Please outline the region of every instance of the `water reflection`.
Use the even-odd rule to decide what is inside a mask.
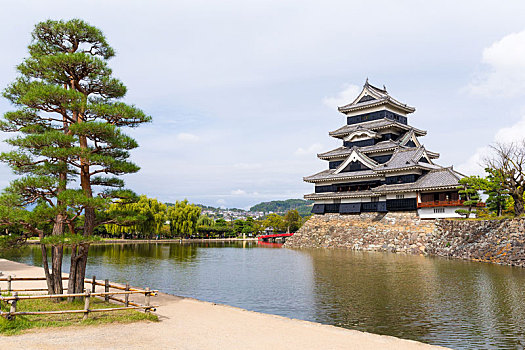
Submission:
[[[342,250],[307,250],[269,249],[254,242],[232,243],[209,243],[188,244],[125,244],[92,246],[87,273],[101,278],[159,289],[166,292],[240,307],[252,310],[331,324],[343,327],[396,336],[459,349],[515,349],[525,347],[525,269],[444,259],[381,253],[354,252]],[[11,253],[6,258],[41,266],[40,252],[37,246]],[[65,257],[64,271],[69,269],[69,257]]]
[[[525,346],[525,271],[515,268],[451,260],[378,253],[360,253],[334,250],[330,251],[311,251],[315,274],[315,293],[316,321],[334,324],[344,327],[412,339],[459,349],[516,349]]]

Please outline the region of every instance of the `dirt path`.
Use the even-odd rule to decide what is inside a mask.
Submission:
[[[161,321],[157,323],[149,322],[140,322],[132,324],[116,324],[100,326],[72,327],[32,331],[21,335],[8,337],[0,336],[0,349],[6,349],[144,349],[148,348],[201,350],[216,349],[270,350],[285,349],[319,350],[340,349],[407,349],[443,349],[443,348],[406,340],[356,331],[299,320],[253,312],[233,307],[205,302],[189,298],[183,298],[160,293],[158,297],[152,298],[153,303],[160,305],[157,312]],[[0,269],[6,277],[9,274],[19,276],[43,276],[43,269],[0,259]],[[5,288],[5,284],[0,283],[0,288]]]

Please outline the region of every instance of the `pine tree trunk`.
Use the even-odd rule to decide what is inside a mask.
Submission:
[[[76,276],[75,287],[76,293],[82,293],[84,289],[84,284],[87,262],[88,255],[89,249],[89,244],[82,244],[79,248],[77,258],[78,258]]]
[[[62,271],[63,249],[63,245],[53,245],[51,248],[51,260],[52,277],[54,281],[54,290],[55,294],[63,294]],[[58,214],[52,231],[52,235],[55,236],[63,235],[65,227],[63,221],[65,216]]]
[[[78,246],[76,245],[72,245],[71,250],[70,270],[69,274],[68,287],[68,294],[73,294],[76,289],[76,282],[77,260],[77,250]],[[70,297],[68,297],[68,301],[72,302],[75,298]]]
[[[82,293],[84,290],[84,284],[87,262],[88,255],[89,249],[89,244],[85,243],[72,247],[71,261],[70,276],[69,274],[68,294]],[[70,301],[76,298],[68,298]]]
[[[54,281],[54,294],[63,294],[62,271],[63,247],[64,246],[53,245],[52,248],[52,277]]]
[[[44,270],[47,284],[48,292],[49,295],[54,294],[55,288],[54,282],[55,282],[54,278],[52,276],[49,271],[49,268],[47,254],[47,249],[45,245],[46,244],[40,244],[41,248],[42,260]]]

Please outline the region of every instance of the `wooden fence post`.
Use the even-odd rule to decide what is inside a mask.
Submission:
[[[11,284],[12,276],[10,275],[8,275],[7,280],[7,289],[8,293],[10,293],[12,288],[11,289]]]
[[[90,293],[88,289],[86,289],[85,292],[85,300],[84,311],[83,320],[87,320],[89,312],[90,302]]]
[[[125,307],[128,307],[129,305],[129,294],[125,294]],[[125,291],[129,291],[130,290],[129,283],[126,283],[126,286]]]
[[[105,279],[105,293],[108,293],[109,291],[109,280],[107,279]],[[109,302],[109,295],[107,294],[104,296],[105,302]]]
[[[16,292],[14,292],[13,297],[14,295],[15,299],[11,301],[10,310],[8,315],[8,319],[11,320],[15,320],[16,315],[11,315],[14,313],[16,313],[17,305],[18,293]]]
[[[96,292],[96,277],[97,276],[93,275],[92,280],[92,288],[91,292],[94,293]]]
[[[149,305],[150,307],[150,292],[149,294],[150,288],[148,287],[146,288],[145,299],[145,305],[147,308],[146,307],[145,312],[149,312],[150,310]]]

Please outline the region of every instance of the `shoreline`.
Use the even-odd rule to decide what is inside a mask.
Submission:
[[[159,240],[154,239],[150,240],[146,239],[109,239],[91,243],[92,245],[113,244],[124,244],[147,243],[186,243],[221,242],[256,242],[259,240],[256,238],[214,238],[210,239],[198,238],[193,239],[157,239]],[[32,245],[38,244],[41,242],[38,240],[27,240],[26,243]]]
[[[111,348],[140,349],[153,346],[159,349],[252,349],[256,350],[269,349],[376,349],[380,348],[397,349],[447,349],[441,347],[384,335],[380,335],[307,321],[251,311],[227,305],[208,302],[186,297],[181,297],[159,292],[159,296],[153,298],[152,303],[159,305],[156,313],[159,317],[159,322],[139,322],[128,324],[112,324],[100,326],[79,326],[33,330],[14,336],[0,336],[0,344],[4,347],[32,349],[104,349]],[[22,277],[39,277],[43,275],[42,268],[15,262],[0,258],[0,270],[6,276],[10,274]],[[31,285],[45,285],[45,281],[37,281]],[[93,339],[104,339],[104,342],[94,342]],[[3,281],[0,287],[5,288]]]

